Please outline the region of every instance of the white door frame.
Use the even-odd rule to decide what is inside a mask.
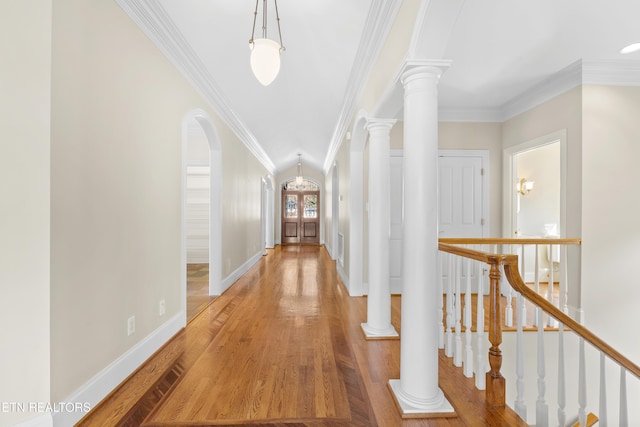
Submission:
[[[508,238],[515,237],[514,233],[516,225],[516,217],[517,211],[516,207],[517,199],[515,196],[516,192],[517,171],[515,169],[515,156],[530,150],[557,142],[560,142],[560,198],[560,237],[566,237],[566,206],[567,172],[567,133],[566,128],[558,131],[548,134],[503,150],[503,237]]]

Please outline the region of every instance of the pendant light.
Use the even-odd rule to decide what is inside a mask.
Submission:
[[[256,0],[256,4],[254,12],[254,19],[251,37],[249,44],[251,50],[250,59],[251,68],[256,78],[262,85],[267,86],[274,81],[278,74],[280,69],[280,53],[285,50],[282,41],[280,26],[280,21],[277,4],[277,0],[273,0],[278,29],[279,39],[279,43],[267,37],[267,0],[262,0],[262,38],[254,38],[258,12],[258,6],[259,0]]]

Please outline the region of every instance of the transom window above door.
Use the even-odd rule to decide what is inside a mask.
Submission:
[[[286,191],[319,191],[319,186],[315,183],[309,180],[305,179],[301,182],[303,183],[299,185],[296,184],[296,179],[292,178],[291,180],[286,181],[283,185],[282,189]]]

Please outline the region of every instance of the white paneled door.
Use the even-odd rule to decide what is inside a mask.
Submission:
[[[444,150],[439,153],[439,237],[488,237],[488,224],[486,219],[488,198],[486,182],[488,178],[488,151],[452,151]],[[403,159],[401,151],[393,151],[390,159],[391,201],[390,224],[390,285],[392,294],[402,294],[402,264],[403,194],[402,169]],[[472,276],[474,289],[477,285],[477,279]]]
[[[439,161],[439,237],[483,237],[483,231],[485,220],[483,216],[483,182],[484,170],[482,157],[468,156],[452,156],[440,156]]]

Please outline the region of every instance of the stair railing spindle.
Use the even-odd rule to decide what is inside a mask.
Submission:
[[[549,422],[548,410],[548,406],[546,402],[546,382],[545,378],[546,372],[545,366],[544,333],[544,322],[542,318],[543,312],[539,310],[539,315],[537,331],[537,370],[538,378],[537,382],[538,388],[538,395],[536,403],[536,427],[547,427]]]
[[[454,361],[454,366],[458,367],[462,367],[462,348],[461,325],[462,310],[461,299],[461,290],[462,268],[462,262],[461,257],[456,257],[456,270],[455,293],[455,338]]]
[[[557,389],[558,397],[558,409],[557,413],[558,417],[558,426],[566,426],[566,414],[565,410],[566,406],[566,385],[565,362],[564,337],[564,325],[560,324],[559,327],[558,340],[558,391]]]
[[[600,352],[600,379],[599,402],[599,427],[608,427],[607,401],[606,382],[605,365],[605,361],[606,361],[604,353]]]
[[[473,375],[473,361],[472,330],[472,296],[471,281],[472,263],[470,258],[465,259],[466,269],[466,286],[464,310],[465,316],[464,315],[465,337],[466,341],[464,367],[464,375],[470,379]]]
[[[482,263],[478,263],[478,292],[476,316],[477,316],[476,324],[477,332],[477,368],[475,385],[480,390],[485,390],[486,386],[486,371],[485,362],[486,356],[484,352],[485,333],[484,332],[484,284],[485,278],[484,271],[484,267]]]
[[[526,420],[526,414],[527,410],[524,398],[524,367],[525,363],[524,358],[524,344],[523,321],[524,317],[523,315],[524,299],[520,293],[516,292],[517,321],[516,334],[516,386],[517,394],[514,406],[515,411],[522,419]]]
[[[625,368],[621,366],[620,371],[620,392],[619,423],[620,427],[628,427],[629,425],[628,412],[627,397],[626,376],[626,372]]]

